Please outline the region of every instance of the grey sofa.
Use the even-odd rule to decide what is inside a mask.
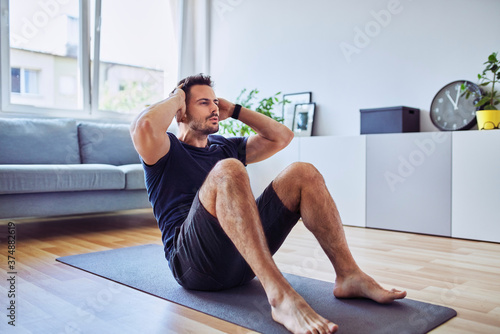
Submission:
[[[72,119],[18,119],[0,118],[0,218],[39,217],[92,213],[144,208],[150,208],[144,182],[144,173],[138,156],[131,141],[127,124],[110,124],[91,122],[78,122]]]

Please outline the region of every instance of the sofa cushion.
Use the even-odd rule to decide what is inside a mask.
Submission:
[[[124,189],[125,185],[125,173],[116,166],[97,164],[77,164],[75,165],[0,165],[0,194],[30,193],[45,192],[75,191],[98,190],[109,190]]]
[[[0,121],[0,164],[76,164],[80,163],[80,157],[78,143],[76,123],[74,120],[62,119],[8,119],[2,118]]]
[[[129,130],[129,125],[125,124],[105,124],[97,123],[83,122],[78,125],[78,134],[80,146],[80,151],[82,163],[89,164],[98,163],[116,165],[135,164],[140,162],[138,154],[133,145]]]
[[[130,164],[128,165],[118,166],[125,174],[125,189],[135,189],[133,190],[140,189],[146,189],[145,182],[145,177],[144,170],[141,164]]]

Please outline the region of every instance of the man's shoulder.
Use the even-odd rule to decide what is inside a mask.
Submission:
[[[175,134],[171,132],[168,131],[166,132],[170,140],[175,140],[177,143],[179,140]]]
[[[176,151],[182,148],[183,146],[183,142],[178,138],[176,134],[167,131],[167,134],[169,138],[170,142],[170,150],[168,151],[172,151],[172,150]]]
[[[180,146],[180,141],[176,136],[176,135],[170,132],[167,132],[170,142],[170,147],[167,153],[164,154],[158,161],[153,164],[147,164],[142,158],[141,161],[146,170],[152,170],[160,168],[164,168],[161,166],[164,166],[169,157],[177,151],[178,151]]]

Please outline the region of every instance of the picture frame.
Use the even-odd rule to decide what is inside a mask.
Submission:
[[[284,118],[283,124],[287,126],[289,129],[293,129],[294,120],[295,112],[295,105],[305,103],[311,103],[312,99],[312,92],[302,92],[298,93],[284,94],[283,97],[283,101],[290,101],[290,103],[283,103],[283,120]]]
[[[314,103],[303,103],[295,105],[294,114],[293,131],[296,137],[307,137],[312,135],[312,130],[314,121],[314,117],[316,104]]]

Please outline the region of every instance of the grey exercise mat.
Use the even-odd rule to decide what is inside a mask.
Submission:
[[[171,274],[165,259],[162,246],[150,244],[85,254],[62,257],[56,260],[145,292],[262,333],[288,333],[286,329],[272,320],[269,305],[260,282],[256,279],[244,286],[223,291],[213,292],[190,291],[179,286]],[[405,299],[396,301],[390,304],[382,305],[369,300],[359,299],[336,299],[332,294],[334,284],[289,274],[284,275],[290,283],[319,314],[339,325],[339,333],[425,333],[456,316],[456,311],[446,307]]]

